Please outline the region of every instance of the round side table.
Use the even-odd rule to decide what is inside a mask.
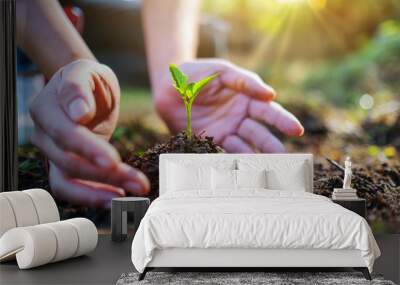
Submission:
[[[111,221],[112,241],[124,241],[127,237],[128,222],[127,215],[128,217],[128,212],[132,212],[134,217],[134,228],[136,232],[141,220],[145,214],[150,204],[150,199],[141,197],[122,197],[120,198],[112,198],[111,215]]]

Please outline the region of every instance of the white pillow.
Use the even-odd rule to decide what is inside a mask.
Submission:
[[[299,191],[307,192],[307,188],[306,171],[305,164],[303,163],[301,164],[297,164],[292,167],[289,172],[274,169],[272,170],[268,170],[267,173],[268,189],[278,190]]]
[[[266,169],[267,177],[267,188],[273,190],[303,191],[305,191],[311,186],[309,186],[312,182],[308,180],[309,174],[309,168],[307,162],[304,160],[295,160],[293,159],[283,160],[265,161],[261,159],[255,159],[251,160],[238,160],[238,166],[239,170],[259,170]]]
[[[236,175],[237,187],[238,189],[243,188],[267,188],[267,172],[264,168],[263,170],[236,170]]]
[[[212,172],[211,170],[212,176],[212,189],[215,190],[225,190],[232,191],[237,189],[236,184],[236,170],[228,169],[220,169],[212,168]]]
[[[168,191],[176,191],[199,190],[207,190],[211,189],[211,168],[206,166],[204,167],[192,165],[185,165],[173,163],[169,163],[167,173],[168,173],[167,182],[167,187]]]

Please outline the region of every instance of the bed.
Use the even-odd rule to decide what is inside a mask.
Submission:
[[[143,279],[147,271],[156,268],[182,268],[186,267],[205,268],[221,267],[242,270],[246,268],[297,267],[350,267],[362,271],[366,278],[370,279],[374,261],[381,254],[370,228],[364,218],[334,203],[330,199],[313,193],[313,159],[311,154],[162,154],[160,158],[160,197],[154,200],[142,221],[135,235],[132,245],[132,261],[136,269],[141,273],[138,279]]]

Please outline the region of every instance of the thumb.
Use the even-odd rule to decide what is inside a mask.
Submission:
[[[239,67],[232,65],[227,65],[221,72],[219,77],[222,83],[229,88],[233,90],[244,94],[259,100],[265,101],[269,101],[273,100],[276,96],[275,90],[264,82],[257,74]]]
[[[93,91],[95,84],[93,80],[91,71],[84,67],[74,62],[60,71],[60,81],[57,87],[57,97],[61,105],[61,107],[70,119],[76,123],[85,124],[91,121],[94,117],[96,113],[96,104]]]

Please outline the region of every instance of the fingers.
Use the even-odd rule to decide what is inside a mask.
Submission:
[[[104,65],[87,60],[79,60],[70,64],[60,71],[60,77],[56,89],[56,95],[61,105],[61,107],[72,121],[83,124],[90,122],[95,117],[104,117],[108,113],[115,109],[115,105],[119,106],[120,91],[118,81],[111,69]]]
[[[57,104],[45,104],[37,99],[31,107],[31,115],[37,126],[46,133],[57,146],[66,151],[75,153],[90,161],[102,167],[108,168],[112,168],[116,163],[120,161],[120,157],[114,148],[104,140],[98,137],[85,127],[74,123],[66,117],[65,113],[60,108]],[[46,149],[42,150],[47,153]]]
[[[238,92],[243,93],[255,99],[263,101],[271,101],[276,97],[276,93],[273,88],[264,83],[262,79],[256,74],[252,72],[238,67],[230,64],[227,64],[225,68],[221,72],[219,77],[218,77],[221,82],[228,87]]]
[[[45,150],[48,157],[52,162],[65,176],[99,182],[123,188],[130,193],[136,195],[143,195],[149,192],[150,186],[148,180],[142,173],[123,163],[118,163],[110,172],[110,169],[96,166],[89,162],[72,153],[63,151],[43,132],[36,126],[32,139],[32,140],[42,151]]]
[[[126,191],[127,192],[136,196],[138,195],[143,196],[149,193],[150,191],[150,183],[147,177],[140,171],[129,166],[129,165],[123,163],[118,166],[118,170],[124,173],[127,173],[131,179],[128,180],[124,182],[122,186]]]
[[[117,187],[112,186],[99,183],[91,182],[75,179],[70,179],[64,176],[60,170],[50,162],[50,184],[53,194],[60,199],[74,204],[83,205],[91,207],[104,208],[110,208],[112,198],[126,196],[123,190]]]
[[[72,63],[61,70],[59,76],[60,77],[57,83],[55,96],[60,103],[61,107],[71,120],[77,123],[84,123],[90,121],[96,113],[96,106],[95,99],[93,95],[94,83],[91,77],[91,73],[78,64]]]
[[[297,118],[291,113],[285,109],[279,104],[275,102],[262,102],[255,100],[251,100],[248,111],[250,117],[256,120],[262,121],[264,123],[275,127],[282,132],[287,135],[294,136],[299,136],[303,135],[304,131],[303,127]]]
[[[262,152],[269,153],[280,153],[285,152],[285,148],[281,142],[263,125],[253,120],[247,118],[240,125],[237,134],[242,138],[248,143],[253,145]]]
[[[92,74],[92,79],[94,84],[94,88],[93,92],[95,93],[96,108],[97,110],[94,118],[90,118],[94,121],[94,124],[97,124],[99,120],[108,116],[109,113],[114,109],[113,104],[114,104],[110,89],[108,86],[100,76],[96,74]],[[88,122],[86,122],[82,124],[86,124]]]
[[[235,135],[231,135],[227,137],[226,137],[222,143],[223,148],[228,152],[231,153],[254,153],[254,152],[250,145],[249,145],[243,140],[239,137]]]
[[[120,157],[114,148],[108,143],[105,140],[101,139],[86,127],[77,123],[69,118],[72,117],[76,120],[80,120],[90,113],[96,111],[96,100],[102,102],[103,105],[112,106],[114,101],[119,105],[119,88],[117,80],[110,69],[102,65],[86,60],[80,60],[70,64],[58,72],[40,94],[35,98],[30,107],[31,117],[39,129],[43,130],[58,147],[67,152],[71,152],[85,159],[105,168],[112,168],[120,161]],[[106,88],[107,84],[103,84],[102,76],[109,78],[112,83],[110,88]],[[96,89],[97,84],[100,95],[95,97],[103,98],[95,100],[92,89]],[[116,123],[110,119],[99,126]],[[112,93],[114,99],[107,98]],[[109,93],[108,89],[116,89]],[[110,130],[114,126],[107,126]],[[89,117],[96,116],[92,113]],[[42,150],[47,154],[47,149]]]
[[[122,163],[118,153],[104,138],[108,138],[111,134],[117,120],[120,94],[118,82],[113,72],[106,66],[87,60],[80,60],[70,64],[58,72],[50,81],[44,89],[35,99],[30,107],[31,116],[36,125],[32,141],[50,158],[53,170],[51,172],[54,178],[52,182],[60,195],[63,195],[65,199],[79,204],[100,205],[111,196],[119,195],[125,195],[123,188],[128,192],[135,195],[143,195],[149,192],[150,184],[144,174]],[[99,193],[93,193],[97,189]]]

